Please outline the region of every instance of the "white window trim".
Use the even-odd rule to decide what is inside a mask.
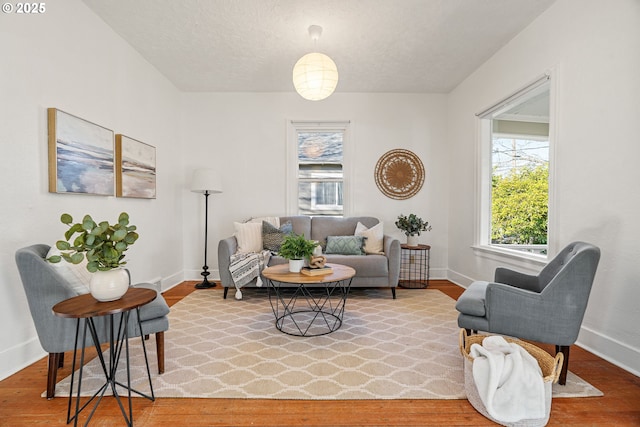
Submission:
[[[476,114],[476,135],[475,154],[476,158],[475,183],[476,190],[475,199],[475,233],[474,243],[471,247],[476,255],[500,261],[518,261],[527,265],[538,266],[544,265],[557,254],[559,247],[558,236],[556,224],[556,182],[558,131],[558,111],[557,107],[558,89],[558,72],[556,68],[545,73],[545,77],[549,80],[550,104],[549,151],[549,179],[548,212],[547,255],[529,253],[505,248],[490,244],[490,219],[486,218],[490,211],[491,199],[489,192],[485,191],[490,182],[491,175],[487,169],[490,164],[490,133],[488,128],[490,124],[486,116],[511,100],[518,97],[529,89],[535,82],[530,83],[492,106]],[[543,76],[535,80],[541,80]]]
[[[343,172],[343,216],[349,216],[352,209],[350,186],[352,169],[351,164],[353,143],[352,140],[351,121],[347,120],[321,121],[291,120],[287,120],[286,157],[285,185],[286,187],[285,196],[286,212],[288,216],[298,215],[298,163],[297,140],[297,132],[301,130],[316,131],[341,131],[344,133],[343,138],[343,160],[342,164]]]

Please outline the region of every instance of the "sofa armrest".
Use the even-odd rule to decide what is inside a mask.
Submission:
[[[389,286],[396,288],[399,280],[401,258],[401,250],[400,241],[396,238],[385,234],[384,239],[384,252],[388,259],[389,279]]]
[[[237,239],[233,236],[219,241],[218,250],[218,266],[221,282],[224,287],[233,287],[234,283],[229,270],[231,255],[235,254],[237,250]]]

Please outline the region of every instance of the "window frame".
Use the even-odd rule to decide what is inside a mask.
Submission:
[[[351,124],[350,120],[338,121],[321,121],[287,120],[286,161],[286,211],[289,216],[296,215],[300,215],[298,200],[299,177],[298,148],[298,132],[325,132],[338,131],[343,132],[343,159],[342,164],[343,211],[342,216],[349,216],[351,211],[350,186],[352,169],[350,164],[352,143]],[[326,180],[325,182],[330,182],[333,180]]]
[[[474,238],[472,248],[476,254],[500,261],[508,260],[521,261],[534,265],[545,265],[558,251],[558,237],[555,225],[556,218],[555,211],[555,180],[557,165],[556,157],[557,139],[557,70],[551,70],[489,107],[476,114],[475,120],[476,126],[476,184]],[[547,254],[532,253],[497,245],[491,244],[491,226],[492,150],[492,118],[494,113],[503,107],[520,99],[531,91],[547,83],[549,87],[549,156]]]

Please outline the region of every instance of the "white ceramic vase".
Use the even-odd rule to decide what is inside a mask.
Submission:
[[[129,286],[129,277],[126,271],[120,267],[105,271],[97,271],[92,274],[90,285],[90,291],[93,297],[99,301],[103,302],[112,301],[119,299],[126,293]]]
[[[289,260],[289,271],[295,273],[299,273],[304,265],[305,260],[303,259],[293,259]]]
[[[407,238],[407,245],[412,246],[418,246],[418,236],[416,235],[408,235]]]

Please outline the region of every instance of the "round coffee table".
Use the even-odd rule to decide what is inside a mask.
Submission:
[[[266,279],[270,303],[276,320],[275,325],[277,329],[286,334],[305,337],[324,335],[335,331],[341,328],[345,306],[352,280],[356,273],[353,268],[338,264],[325,264],[332,268],[332,272],[324,275],[309,276],[301,273],[295,273],[289,272],[289,264],[280,264],[263,269],[262,276]]]

